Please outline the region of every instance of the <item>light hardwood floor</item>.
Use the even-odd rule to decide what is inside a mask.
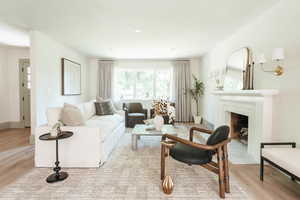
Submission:
[[[265,170],[265,181],[261,182],[259,179],[259,165],[232,165],[231,163],[230,168],[231,176],[235,176],[246,190],[248,194],[252,199],[267,200],[287,200],[300,199],[300,184],[292,181],[286,176],[274,169],[267,166]],[[34,169],[34,150],[33,146],[29,144],[30,129],[11,129],[0,131],[0,189],[6,185],[11,184],[23,175]]]

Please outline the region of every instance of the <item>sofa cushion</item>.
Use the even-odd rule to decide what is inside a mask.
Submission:
[[[145,114],[141,113],[128,113],[128,116],[131,118],[145,118]]]
[[[94,101],[91,101],[87,102],[83,104],[84,112],[84,116],[86,120],[90,119],[92,117],[96,114],[96,110],[95,108]]]
[[[61,118],[62,108],[60,107],[54,107],[52,108],[48,108],[46,112],[47,118],[48,126],[52,126],[51,127],[57,123],[57,122],[61,120]]]
[[[68,126],[79,126],[84,125],[84,120],[85,122],[82,112],[78,106],[76,106],[69,104],[65,103],[63,108],[62,110],[61,119],[63,123],[64,124]],[[82,108],[83,110],[83,107]]]
[[[298,148],[263,148],[262,151],[262,156],[266,158],[283,168],[299,177],[300,177],[300,162],[299,158],[300,154],[300,149]]]
[[[111,115],[106,115],[98,116],[94,116],[85,122],[85,124],[87,127],[96,128],[101,128],[100,131],[100,137],[101,141],[105,141],[105,140],[110,133],[111,135],[115,128],[117,128],[120,124],[124,122],[124,117],[118,114],[115,114]]]

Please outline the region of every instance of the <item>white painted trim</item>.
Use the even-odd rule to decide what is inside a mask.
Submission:
[[[275,89],[271,89],[269,90],[242,90],[224,91],[213,91],[212,94],[216,95],[220,95],[237,96],[270,96],[274,96],[279,94],[279,91]]]
[[[19,121],[12,121],[10,122],[1,122],[0,125],[0,130],[14,128],[24,128],[23,125],[23,123]]]
[[[9,124],[9,122],[1,122],[0,125],[0,130],[7,129],[10,127]]]
[[[29,143],[32,145],[35,144],[35,135],[33,135],[31,134],[29,139]]]

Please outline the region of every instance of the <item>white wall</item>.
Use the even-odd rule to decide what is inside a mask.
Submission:
[[[205,118],[214,123],[216,119],[216,98],[210,94],[215,86],[214,81],[208,78],[210,71],[219,68],[223,68],[226,64],[226,60],[234,50],[247,46],[257,55],[265,53],[269,62],[265,67],[270,68],[276,66],[271,61],[272,50],[277,47],[281,47],[285,48],[286,58],[283,65],[285,69],[285,74],[279,78],[271,74],[262,72],[259,66],[255,67],[254,85],[255,89],[278,89],[280,93],[275,102],[275,111],[274,116],[275,120],[274,131],[274,139],[284,141],[295,141],[300,143],[300,135],[298,132],[298,128],[300,109],[299,103],[300,99],[299,77],[300,73],[300,27],[296,22],[300,17],[300,6],[298,0],[290,0],[280,2],[269,10],[266,11],[264,15],[257,18],[251,23],[241,29],[231,37],[219,44],[202,58],[200,71],[201,77],[206,83],[206,94],[202,100],[202,113]]]
[[[9,113],[8,106],[8,98],[5,98],[8,96],[9,92],[7,88],[8,87],[7,70],[7,54],[6,49],[1,47],[0,50],[0,92],[1,96],[0,101],[0,123],[3,122],[7,122],[8,120]]]
[[[32,123],[32,128],[46,123],[46,109],[49,107],[53,107],[62,106],[64,102],[76,104],[88,100],[87,81],[87,58],[79,53],[70,48],[65,46],[42,33],[37,31],[31,31],[31,58],[33,78],[31,99]],[[61,86],[62,82],[61,73],[61,58],[63,57],[72,60],[81,64],[82,70],[82,91],[82,95],[74,96],[61,96]]]
[[[2,98],[0,100],[0,110],[1,108],[0,117],[0,122],[16,122],[20,121],[20,106],[19,83],[19,59],[29,58],[29,48],[15,47],[5,46],[1,46],[0,49],[0,93]]]

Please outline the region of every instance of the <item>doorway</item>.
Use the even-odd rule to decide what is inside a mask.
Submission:
[[[31,79],[31,73],[30,60],[28,59],[21,59],[19,60],[20,76],[20,120],[24,127],[30,127],[31,122],[30,117],[31,116],[30,111],[30,107]]]

